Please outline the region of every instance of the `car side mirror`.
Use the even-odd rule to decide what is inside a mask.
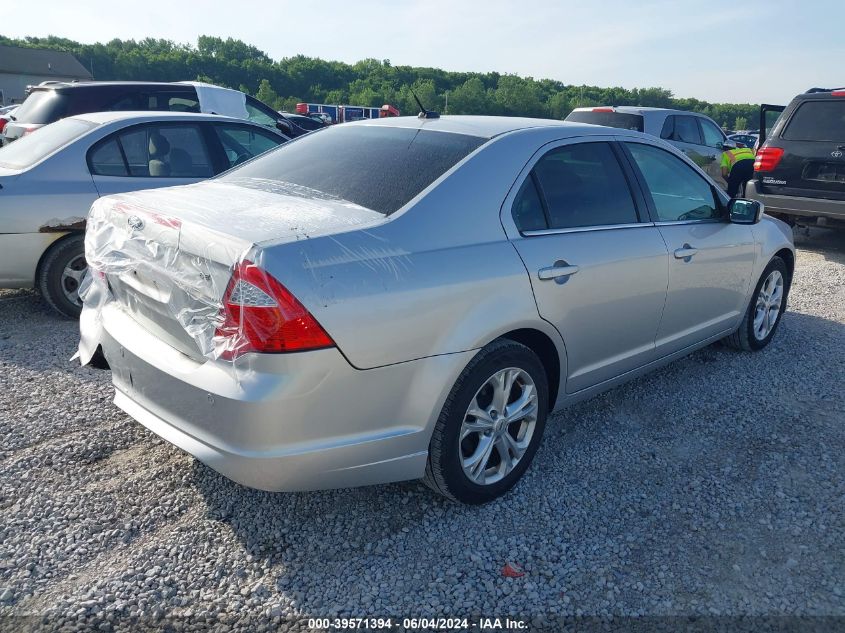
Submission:
[[[760,221],[764,212],[764,205],[760,201],[736,198],[730,201],[728,207],[730,222],[738,224],[755,224]]]
[[[738,148],[738,143],[726,139],[720,144],[720,148],[724,151]]]

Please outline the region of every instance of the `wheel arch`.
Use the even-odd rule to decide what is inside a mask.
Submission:
[[[787,288],[790,288],[794,274],[795,262],[795,255],[793,251],[787,248],[782,248],[773,255],[773,257],[780,257],[785,263],[787,270]]]
[[[540,330],[532,328],[520,328],[502,334],[498,339],[508,339],[526,346],[536,354],[542,363],[547,375],[549,392],[549,409],[553,411],[558,397],[561,384],[561,355],[553,339]]]

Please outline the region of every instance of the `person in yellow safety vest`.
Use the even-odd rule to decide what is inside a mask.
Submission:
[[[744,147],[740,148],[727,149],[723,151],[721,161],[721,172],[723,177],[728,183],[727,191],[728,195],[732,198],[736,197],[742,187],[744,193],[744,184],[753,177],[753,167],[755,156],[754,150]]]

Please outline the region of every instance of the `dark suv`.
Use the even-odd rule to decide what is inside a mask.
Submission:
[[[28,97],[13,114],[0,134],[0,145],[10,142],[43,126],[69,116],[106,111],[149,111],[212,112],[241,117],[245,106],[247,120],[269,127],[274,127],[289,135],[290,125],[279,113],[253,97],[227,89],[205,84],[190,83],[134,82],[82,82],[78,83],[46,82],[41,85],[33,87]],[[216,109],[242,94],[240,115]],[[202,98],[213,100],[209,107],[203,107]]]
[[[764,105],[761,109],[761,134],[766,135],[766,114],[783,110],[767,136],[761,136],[762,144],[756,156],[754,178],[746,187],[746,197],[764,202],[767,213],[780,217],[793,224],[800,220],[804,223],[813,222],[821,226],[845,227],[845,88],[839,89],[814,89],[795,97],[787,107]]]

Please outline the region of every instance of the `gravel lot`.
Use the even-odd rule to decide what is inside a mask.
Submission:
[[[44,628],[128,628],[131,615],[150,627],[210,623],[247,630],[278,628],[292,615],[410,616],[517,615],[528,619],[559,615],[845,615],[845,235],[821,232],[797,237],[799,260],[789,308],[774,343],[763,353],[743,354],[715,344],[658,372],[556,415],[547,427],[543,446],[525,480],[507,497],[483,507],[464,507],[440,500],[418,482],[314,493],[270,494],[239,487],[147,431],[113,406],[108,372],[80,368],[69,361],[77,341],[76,324],[54,317],[30,291],[0,291],[0,628],[12,630],[39,623],[15,617],[28,614],[52,617]],[[524,569],[523,578],[504,578],[501,569],[508,561]]]

